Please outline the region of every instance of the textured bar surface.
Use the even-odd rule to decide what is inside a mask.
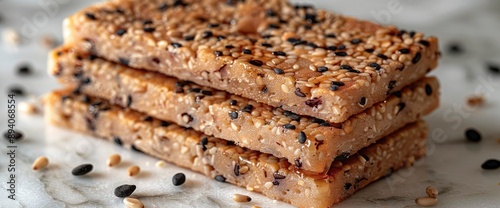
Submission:
[[[276,107],[281,106],[285,109],[301,115],[306,115],[338,123],[347,120],[349,116],[357,114],[373,105],[386,99],[387,95],[419,79],[436,66],[439,55],[437,39],[433,37],[425,37],[422,33],[400,30],[392,26],[383,26],[306,6],[295,6],[283,0],[256,0],[238,1],[216,0],[181,1],[149,0],[115,0],[94,5],[79,12],[64,21],[64,41],[91,50],[96,55],[128,66],[160,72],[172,76],[239,95]]]
[[[266,154],[241,148],[233,143],[207,136],[193,130],[183,128],[173,124],[166,126],[160,121],[128,109],[110,105],[101,100],[80,96],[76,96],[59,91],[48,95],[45,100],[46,112],[48,122],[66,128],[114,141],[128,148],[135,149],[151,155],[204,174],[212,178],[226,179],[225,181],[263,194],[271,198],[287,202],[299,207],[326,207],[339,202],[370,183],[398,169],[412,165],[415,160],[425,155],[425,143],[427,135],[427,127],[423,121],[412,124],[374,144],[362,150],[353,157],[338,163],[329,170],[328,174],[316,175],[303,174],[292,165],[285,160]]]
[[[63,47],[53,51],[50,57],[50,74],[58,74],[57,79],[66,86],[78,88],[81,92],[106,99],[113,104],[128,107],[156,118],[175,123],[185,127],[191,127],[208,135],[236,142],[240,146],[270,154],[280,158],[285,158],[293,164],[297,161],[302,164],[301,169],[318,173],[327,171],[335,158],[343,159],[383,137],[410,123],[417,121],[421,116],[427,114],[436,108],[439,102],[438,83],[435,78],[425,78],[408,86],[398,94],[390,96],[386,101],[379,103],[339,124],[325,122],[321,120],[299,115],[224,92],[177,80],[157,73],[133,69],[118,64],[114,64],[67,47]],[[252,105],[252,110],[244,106]]]

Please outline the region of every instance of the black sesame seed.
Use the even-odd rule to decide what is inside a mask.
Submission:
[[[343,56],[341,57],[346,56],[347,56],[347,53],[342,51],[340,52],[335,52],[333,53],[337,56]]]
[[[139,149],[136,145],[132,144],[131,147],[132,150],[139,153],[143,153],[143,151]]]
[[[287,178],[285,177],[287,176],[283,174],[278,172],[277,172],[273,173],[273,175],[274,179],[279,180]]]
[[[188,90],[188,92],[192,92],[199,93],[201,92],[201,88],[192,88]]]
[[[249,63],[255,66],[258,66],[259,67],[263,65],[263,62],[259,60],[250,60]]]
[[[330,46],[326,47],[327,50],[336,51],[337,50],[337,46]]]
[[[157,10],[159,10],[161,12],[166,11],[168,8],[169,7],[167,3],[165,3],[161,4],[158,8],[157,6]]]
[[[206,31],[202,33],[201,37],[204,38],[209,38],[213,36],[213,33],[210,31]]]
[[[265,87],[262,87],[261,92],[266,93],[268,92],[268,90],[267,86],[263,86]]]
[[[314,98],[306,100],[304,103],[308,106],[313,108],[317,108],[320,105],[322,105],[322,100],[320,98],[316,97],[314,97]]]
[[[149,121],[147,122],[153,121],[153,117],[149,116],[145,116],[143,119],[143,121]]]
[[[9,133],[7,130],[4,134],[4,138],[8,140],[16,140],[14,141],[21,140],[23,138],[23,134],[20,132],[16,130],[17,131],[13,131],[15,132],[9,134]]]
[[[231,100],[230,103],[231,106],[233,106],[237,105],[237,101],[235,100]]]
[[[253,110],[254,106],[250,104],[249,104],[245,106],[244,106],[242,110],[242,112],[252,113],[250,112]]]
[[[249,49],[244,49],[242,50],[243,54],[252,54],[252,51]]]
[[[275,51],[271,54],[278,56],[286,56],[286,53],[282,51]]]
[[[339,50],[345,50],[346,48],[346,46],[344,45],[340,45],[336,48]]]
[[[266,16],[271,17],[273,17],[277,15],[276,12],[271,9],[267,9],[266,12]]]
[[[362,106],[365,106],[367,101],[366,97],[362,97],[360,100],[359,104]]]
[[[96,16],[92,13],[85,13],[85,16],[89,19],[93,20],[97,20]]]
[[[448,47],[448,52],[451,54],[455,54],[453,55],[463,53],[464,51],[462,47],[459,43],[453,42],[455,43],[450,43]]]
[[[397,105],[399,108],[399,112],[398,113],[402,111],[404,108],[405,110],[406,104],[402,102],[400,103],[397,104]]]
[[[238,113],[234,111],[230,112],[229,111],[229,115],[231,119],[237,119],[238,117]]]
[[[372,53],[376,50],[374,49],[365,49],[365,52]]]
[[[144,20],[143,23],[143,25],[153,24],[152,20]]]
[[[305,143],[307,138],[305,133],[302,131],[301,131],[298,136],[298,139],[299,143],[303,144]]]
[[[240,175],[239,168],[240,170],[240,166],[237,162],[234,166],[233,171],[235,175],[235,176],[239,176]]]
[[[302,166],[302,162],[301,162],[300,158],[294,160],[294,165],[298,168],[300,168]]]
[[[328,88],[332,91],[337,91],[339,88],[340,87],[336,85],[332,85]]]
[[[312,122],[314,123],[318,123],[318,124],[326,122],[325,121],[325,120],[317,118],[312,118]]]
[[[357,38],[352,40],[351,41],[352,44],[357,44],[361,43],[361,39]]]
[[[433,91],[432,87],[428,84],[427,85],[426,83],[425,88],[426,95],[430,96],[433,92]]]
[[[376,70],[380,70],[381,68],[382,67],[378,64],[374,62],[370,62],[372,63],[369,63],[369,66],[376,69]]]
[[[92,54],[91,53],[88,57],[88,59],[92,61],[98,58],[96,55]]]
[[[132,97],[133,96],[129,95],[127,97],[126,107],[130,107],[132,103]]]
[[[424,40],[420,40],[419,43],[425,46],[430,46],[430,43],[428,41]]]
[[[91,79],[87,77],[83,78],[80,80],[80,82],[82,85],[86,85],[90,83],[91,81]]]
[[[218,50],[214,51],[214,55],[217,57],[224,55],[223,54],[223,52],[221,51],[216,51]]]
[[[329,33],[324,35],[326,36],[324,37],[329,38],[336,38],[336,34],[333,33]]]
[[[191,41],[195,39],[195,36],[191,35],[187,35],[189,36],[184,36],[183,40],[184,39],[186,41]]]
[[[146,27],[142,29],[145,31],[143,32],[151,33],[155,31],[155,28],[153,27]]]
[[[268,26],[269,29],[279,29],[280,27],[280,25],[272,23],[271,22]]]
[[[328,71],[328,67],[324,66],[320,66],[322,67],[318,67],[317,70],[317,71],[322,73]]]
[[[292,124],[286,124],[283,126],[285,129],[294,130],[296,129],[296,126]]]
[[[261,43],[261,46],[268,47],[272,47],[272,44],[266,43]]]
[[[299,121],[301,117],[299,115],[289,111],[284,110],[286,111],[283,111],[283,115],[284,115],[292,120]]]
[[[183,45],[179,43],[174,42],[170,44],[175,48],[179,48],[183,46]]]
[[[209,96],[212,96],[213,94],[213,92],[212,91],[202,90],[201,89],[201,94]]]
[[[174,186],[179,186],[185,183],[186,179],[186,178],[185,174],[181,173],[176,173],[172,178],[172,182]]]
[[[81,165],[80,165],[76,167],[72,170],[72,175],[79,176],[85,175],[92,171],[93,167],[93,165],[91,164],[83,164]]]
[[[280,184],[279,181],[275,180],[271,182],[273,183],[272,184],[277,186],[278,185]]]
[[[410,52],[411,51],[407,48],[405,48],[397,50],[402,54],[409,54]]]
[[[388,58],[386,55],[382,54],[377,54],[377,58],[378,57],[384,60],[387,60]]]
[[[119,36],[123,36],[127,31],[126,29],[119,29],[114,33]]]
[[[128,66],[130,61],[128,59],[120,57],[118,61],[122,64]]]
[[[338,81],[332,81],[331,83],[332,85],[343,86],[345,85],[344,82]]]
[[[470,128],[465,131],[465,135],[467,139],[468,140],[472,142],[480,142],[482,138],[481,134],[475,129],[471,128]]]
[[[367,161],[371,160],[370,159],[368,156],[362,154],[359,155],[361,156]]]
[[[357,73],[361,73],[361,71],[354,69],[349,69],[348,72]]]
[[[261,37],[264,39],[268,39],[274,36],[269,34],[267,35],[262,35]]]
[[[19,66],[17,70],[17,74],[20,75],[28,75],[32,73],[32,71],[31,67],[27,64],[23,64]]]
[[[223,176],[221,175],[217,175],[213,178],[217,181],[220,182],[225,182],[226,180],[227,179]]]
[[[391,94],[397,97],[400,98],[402,97],[402,95],[401,91],[397,91],[393,93]]]
[[[280,68],[273,68],[273,71],[277,74],[284,74],[284,70]]]
[[[390,92],[393,88],[394,90],[395,84],[396,86],[396,81],[395,80],[391,80],[390,82],[389,80],[388,86],[389,87],[387,87]]]
[[[489,170],[497,169],[500,168],[500,161],[496,159],[490,159],[486,161],[481,165],[482,169]]]
[[[343,153],[337,156],[337,158],[336,156],[334,160],[337,161],[343,161],[349,158],[350,154],[349,152],[343,152]]]
[[[315,23],[319,22],[317,20],[317,15],[313,13],[306,13],[304,17],[304,21],[305,20],[310,23]]]
[[[411,38],[413,38],[416,33],[415,31],[411,31],[408,33]]]
[[[351,188],[352,184],[350,183],[345,183],[344,185],[344,189],[347,190],[349,190]]]
[[[113,140],[115,144],[122,146],[123,144],[123,143],[120,137],[114,137]]]
[[[215,28],[221,26],[219,24],[215,23],[209,23],[208,26],[208,28]]]
[[[415,64],[419,62],[421,58],[421,54],[422,53],[418,52],[414,55],[416,56],[412,59],[412,63]]]
[[[316,48],[320,47],[316,44],[311,42],[308,42],[307,45],[308,46],[315,48]]]
[[[13,86],[9,88],[8,93],[9,94],[14,94],[20,96],[24,96],[25,94],[25,92],[22,87],[18,86]]]
[[[130,196],[135,191],[136,187],[137,186],[133,185],[123,184],[125,185],[121,185],[115,188],[114,192],[115,196],[123,198],[126,197]]]
[[[166,127],[170,125],[170,123],[166,121],[160,121],[160,126],[162,127]]]
[[[495,74],[500,74],[500,66],[496,65],[490,63],[489,65],[488,63],[488,70],[491,72]]]
[[[209,138],[205,137],[201,139],[200,144],[202,146],[202,150],[204,151],[207,150],[206,144],[207,146],[208,142],[208,139]]]
[[[302,41],[300,39],[291,37],[292,38],[288,38],[287,41],[293,44],[297,42],[298,42]]]
[[[352,70],[353,68],[351,66],[347,65],[340,65],[340,69]]]
[[[300,89],[301,88],[297,88],[294,93],[295,93],[296,96],[301,97],[306,97],[306,94],[303,93]]]

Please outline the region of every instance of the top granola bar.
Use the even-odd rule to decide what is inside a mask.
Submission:
[[[169,0],[116,0],[91,6],[65,20],[64,26],[66,43],[72,43],[90,50],[96,55],[128,66],[160,72],[175,77],[222,90],[303,115],[307,115],[338,123],[385,99],[391,93],[419,79],[436,66],[439,55],[437,39],[418,32],[407,32],[392,26],[384,26],[343,16],[308,6],[294,5],[282,0],[249,0],[245,1],[227,0]]]

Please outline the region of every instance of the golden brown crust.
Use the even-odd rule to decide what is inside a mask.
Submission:
[[[227,5],[226,1],[205,0],[199,1],[183,1],[182,6],[160,0],[120,0],[92,6],[65,20],[65,42],[92,50],[98,56],[136,68],[151,70],[246,97],[275,107],[279,106],[298,114],[311,116],[334,122],[342,122],[378,102],[385,100],[388,92],[396,91],[419,79],[436,66],[439,57],[437,39],[433,37],[426,37],[421,33],[405,33],[394,27],[386,27],[320,10],[302,7],[295,8],[285,1],[248,0],[245,4],[235,0],[234,5]],[[345,85],[334,91],[330,90],[333,81],[341,81]],[[274,68],[278,68],[284,72],[276,74]]]
[[[403,128],[395,133],[360,151],[354,156],[331,168],[327,175],[312,175],[301,173],[284,159],[280,159],[270,155],[248,150],[222,140],[207,136],[193,130],[187,129],[174,125],[164,126],[162,122],[131,110],[109,105],[105,101],[73,95],[67,91],[58,91],[48,95],[45,100],[45,104],[48,122],[63,127],[111,140],[118,141],[126,147],[140,150],[151,155],[204,174],[212,178],[223,178],[228,182],[263,194],[271,198],[287,202],[299,207],[328,207],[346,198],[367,185],[393,171],[412,165],[415,160],[425,155],[425,142],[427,135],[427,128],[424,122],[420,121]]]
[[[51,63],[49,67],[50,73],[56,76],[65,86],[74,87],[87,94],[107,99],[113,104],[129,107],[157,118],[176,123],[224,139],[236,142],[240,146],[270,154],[280,158],[286,158],[291,163],[299,161],[303,170],[319,173],[327,171],[336,157],[344,158],[352,154],[404,126],[417,120],[437,107],[439,98],[438,85],[436,78],[426,78],[408,86],[398,96],[394,95],[359,114],[353,116],[342,123],[334,124],[304,116],[300,116],[284,110],[261,104],[235,95],[190,83],[180,81],[174,78],[151,72],[133,69],[90,56],[85,52],[74,51],[71,47],[62,47],[54,51],[49,59]],[[425,92],[426,84],[434,91],[430,95]],[[252,104],[252,110],[245,107]],[[234,99],[237,103],[231,104]]]

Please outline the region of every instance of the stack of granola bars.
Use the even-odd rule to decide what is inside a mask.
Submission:
[[[53,124],[107,139],[125,147],[151,155],[204,174],[218,181],[231,183],[299,207],[327,207],[342,200],[374,181],[399,169],[412,165],[415,160],[425,155],[427,128],[421,117],[436,109],[439,102],[439,81],[425,75],[436,67],[439,56],[437,39],[418,32],[408,32],[392,26],[383,26],[303,5],[295,5],[283,0],[115,0],[91,6],[64,20],[64,45],[54,50],[50,55],[49,71],[66,89],[54,91],[46,99],[47,118]]]

